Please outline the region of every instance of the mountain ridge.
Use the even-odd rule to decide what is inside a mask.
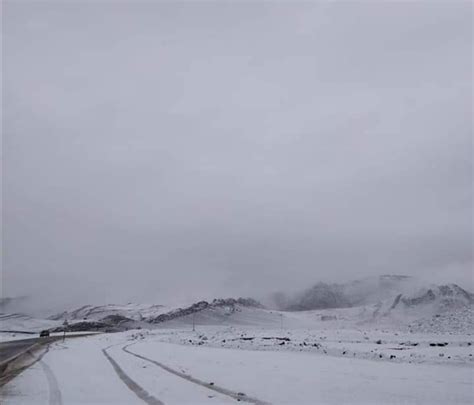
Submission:
[[[424,282],[413,277],[400,275],[383,275],[342,283],[330,283],[318,282],[310,287],[290,296],[280,292],[273,295],[273,302],[277,309],[288,311],[302,311],[324,309],[347,308],[389,302],[396,307],[401,304],[412,306],[435,301],[435,297],[443,297],[443,303],[447,305],[452,304],[471,305],[474,301],[474,294],[453,283],[437,285]]]

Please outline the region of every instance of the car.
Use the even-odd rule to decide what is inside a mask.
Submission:
[[[49,337],[50,335],[50,334],[49,330],[42,330],[39,335],[41,337]]]

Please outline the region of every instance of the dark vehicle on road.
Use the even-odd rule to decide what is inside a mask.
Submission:
[[[49,330],[42,330],[39,335],[41,337],[49,337],[50,335],[50,334]]]

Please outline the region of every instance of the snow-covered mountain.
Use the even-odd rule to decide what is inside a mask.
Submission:
[[[379,301],[375,306],[377,309],[373,315],[387,315],[391,313],[420,314],[440,314],[446,312],[450,312],[470,307],[474,305],[474,295],[455,284],[448,284],[444,285],[433,285],[422,287],[411,293],[400,293],[393,297],[387,297],[387,299]]]
[[[222,319],[221,316],[227,316],[242,311],[242,308],[263,309],[263,306],[256,300],[249,298],[240,298],[236,299],[230,298],[225,299],[215,299],[211,302],[201,301],[185,308],[179,308],[166,313],[161,314],[155,317],[149,318],[148,321],[155,324],[160,323],[167,322],[199,313],[201,315],[204,313],[211,314],[210,318]]]
[[[16,314],[3,316],[0,321],[10,329],[14,324],[18,325],[17,330],[36,330],[46,328],[62,329],[63,321],[68,319],[70,331],[88,330],[105,331],[116,331],[139,328],[148,328],[187,327],[193,323],[205,325],[252,325],[277,327],[282,325],[307,328],[332,327],[338,328],[355,327],[380,327],[419,331],[473,331],[474,295],[455,284],[437,285],[426,285],[411,277],[399,276],[381,276],[340,284],[331,284],[319,283],[308,289],[292,296],[278,294],[280,305],[279,311],[265,308],[256,300],[249,298],[239,298],[215,299],[211,301],[201,301],[189,306],[178,308],[172,308],[154,304],[102,305],[98,306],[86,305],[77,309],[60,313],[40,323],[30,318]]]
[[[14,313],[8,314],[4,313],[0,313],[0,332],[9,331],[29,332],[34,333],[38,332],[44,329],[55,327],[60,325],[60,322],[53,320],[49,320],[34,318],[30,316],[24,314]]]
[[[136,321],[143,321],[169,311],[169,308],[162,305],[152,304],[141,304],[129,303],[124,305],[110,304],[97,306],[89,305],[85,305],[75,310],[67,311],[51,316],[49,319],[55,320],[84,321],[100,321],[111,316],[121,316]]]
[[[75,310],[63,312],[48,318],[52,320],[66,320],[70,323],[67,329],[71,331],[91,330],[117,331],[140,327],[152,328],[156,325],[178,320],[178,323],[187,322],[188,317],[199,313],[199,318],[208,318],[207,323],[221,323],[230,315],[240,312],[242,308],[263,309],[262,304],[250,298],[226,299],[215,299],[211,302],[201,301],[186,307],[173,309],[160,305],[131,304],[117,305],[112,304],[99,306],[86,305]],[[62,329],[62,326],[56,329]]]
[[[410,308],[421,306],[432,305],[436,310],[441,312],[454,309],[468,306],[474,303],[474,295],[455,284],[449,284],[445,285],[433,286],[430,288],[426,288],[422,290],[415,296],[402,296],[392,305],[395,308],[400,305]]]
[[[386,300],[375,305],[371,321],[380,325],[404,325],[410,330],[416,332],[431,332],[456,333],[461,332],[472,333],[474,329],[474,295],[455,284],[424,287],[411,294],[399,294],[392,300]]]
[[[201,301],[187,307],[181,308],[172,308],[161,305],[139,304],[130,303],[125,305],[120,305],[112,304],[97,306],[87,305],[71,311],[66,311],[52,316],[48,319],[55,320],[82,321],[100,321],[114,319],[114,317],[120,317],[135,321],[142,321],[152,323],[158,323],[197,312],[209,308],[215,308],[219,307],[226,308],[235,308],[236,306],[249,307],[263,307],[260,303],[250,298],[240,298],[236,299],[230,298],[225,299],[215,299],[211,302]]]
[[[288,296],[283,293],[279,293],[275,295],[275,302],[280,310],[299,311],[319,309],[344,308],[373,304],[392,300],[399,295],[413,294],[419,290],[423,285],[421,281],[412,277],[396,275],[384,275],[376,277],[370,277],[345,283],[337,283],[329,284],[320,282],[305,290],[293,295]]]
[[[411,277],[391,275],[373,277],[341,284],[333,284],[319,283],[297,294],[290,296],[279,293],[275,300],[281,310],[305,313],[311,311],[318,314],[322,319],[331,320],[343,327],[350,324],[355,325],[401,329],[425,332],[474,332],[474,295],[455,284],[437,285],[426,283]]]

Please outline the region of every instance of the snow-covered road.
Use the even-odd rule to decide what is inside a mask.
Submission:
[[[170,404],[224,404],[237,402],[283,404],[462,404],[473,404],[473,369],[469,366],[379,362],[365,359],[325,356],[314,353],[274,351],[258,351],[173,344],[160,341],[159,335],[150,335],[140,339],[131,332],[96,336],[54,343],[42,359],[0,389],[1,403],[7,405],[30,404]]]

